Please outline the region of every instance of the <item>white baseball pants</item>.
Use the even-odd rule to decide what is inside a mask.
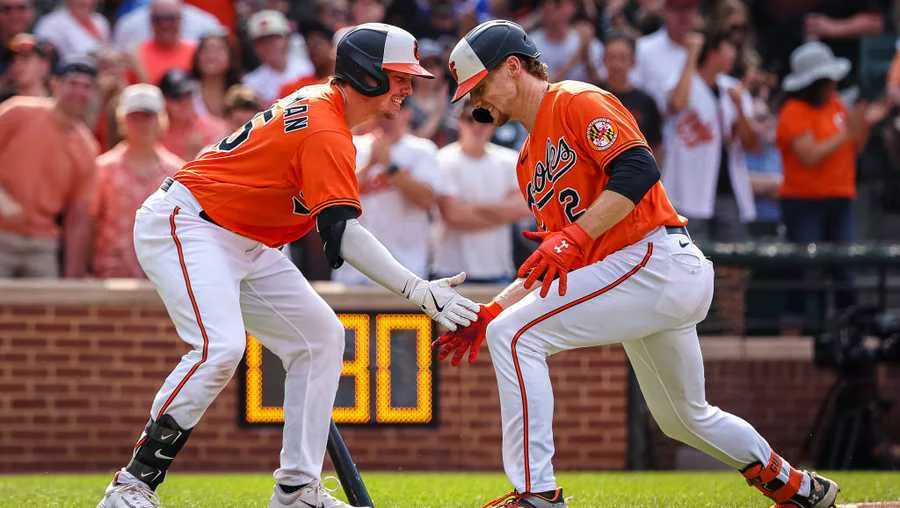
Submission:
[[[557,488],[551,462],[554,451],[552,428],[554,400],[546,358],[560,351],[621,342],[636,373],[641,388],[653,416],[665,434],[702,451],[739,470],[754,461],[768,462],[770,451],[769,445],[748,422],[708,404],[705,398],[704,369],[695,325],[707,315],[713,293],[713,265],[685,235],[669,233],[660,227],[643,240],[614,253],[602,261],[569,273],[567,294],[559,297],[556,282],[545,299],[536,290],[504,311],[488,326],[486,336],[498,382],[501,406],[504,470],[518,492],[544,492]]]
[[[286,372],[284,404],[285,418],[280,465],[274,476],[279,483],[298,485],[319,479],[323,462],[332,410],[340,374],[345,340],[343,327],[335,314],[282,252],[219,227],[199,217],[200,205],[185,187],[175,181],[167,191],[160,190],[148,198],[137,213],[134,233],[135,249],[141,265],[160,295],[181,339],[192,347],[164,382],[152,404],[151,419],[169,413],[182,428],[193,428],[212,402],[229,381],[244,354],[248,331],[281,359]]]

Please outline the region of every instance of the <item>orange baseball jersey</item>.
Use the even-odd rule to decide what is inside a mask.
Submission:
[[[355,168],[356,153],[350,130],[344,118],[342,93],[330,84],[305,87],[278,101],[269,109],[257,114],[240,129],[218,143],[213,148],[187,164],[175,175],[175,179],[187,187],[212,219],[227,229],[270,246],[279,246],[302,237],[314,228],[316,213],[332,205],[348,205],[361,210]]]
[[[517,170],[520,188],[540,227],[548,231],[557,231],[576,221],[604,190],[609,178],[606,172],[608,163],[625,150],[648,145],[631,113],[610,93],[590,84],[574,81],[565,81],[551,84],[540,105],[533,130],[521,148]],[[586,265],[601,260],[611,253],[638,241],[655,228],[663,225],[680,226],[688,222],[676,213],[661,183],[657,182],[644,196],[629,215],[595,240],[586,257]]]

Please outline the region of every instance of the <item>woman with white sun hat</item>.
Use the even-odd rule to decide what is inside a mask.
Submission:
[[[843,103],[836,89],[837,83],[850,73],[851,64],[847,59],[835,57],[828,45],[813,40],[798,47],[791,55],[791,72],[783,79],[782,87],[789,95],[779,115],[776,142],[783,159],[783,181],[780,191],[782,214],[788,240],[796,243],[825,242],[846,243],[854,240],[853,202],[856,195],[856,157],[865,146],[872,126],[884,118],[888,110],[887,103],[858,103],[850,109]],[[843,270],[835,270],[836,281],[846,289],[837,293],[838,307],[850,306],[854,300],[849,273]],[[803,306],[802,297],[790,300]]]

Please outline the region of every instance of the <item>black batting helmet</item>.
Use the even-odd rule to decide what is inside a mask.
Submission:
[[[521,26],[513,22],[504,20],[492,20],[478,25],[456,44],[449,57],[449,68],[458,86],[451,101],[455,102],[463,98],[492,70],[512,54],[536,59],[542,55]]]
[[[337,46],[334,76],[348,83],[361,94],[372,97],[384,94],[389,90],[388,70],[429,78],[435,77],[420,65],[416,38],[407,31],[391,25],[379,23],[365,23],[352,28],[341,38]]]

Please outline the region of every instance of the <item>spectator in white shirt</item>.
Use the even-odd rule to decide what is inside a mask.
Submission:
[[[293,81],[306,74],[307,70],[298,60],[288,57],[289,50],[288,37],[291,33],[291,29],[287,19],[281,12],[273,10],[263,10],[253,14],[248,23],[248,33],[253,42],[254,51],[261,63],[255,70],[244,76],[244,83],[254,91],[265,105],[270,104],[276,100],[280,89],[284,84]]]
[[[632,77],[635,86],[647,92],[656,100],[660,111],[666,114],[665,86],[675,76],[679,76],[686,62],[685,38],[688,34],[700,28],[702,21],[699,9],[700,0],[666,0],[664,12],[665,26],[654,33],[641,38],[637,41],[636,54],[636,65]]]
[[[362,208],[367,211],[358,220],[385,245],[395,258],[417,275],[424,278],[428,276],[429,256],[429,212],[434,208],[436,192],[442,186],[436,160],[437,148],[432,141],[409,134],[412,112],[406,104],[394,118],[379,118],[374,131],[354,138],[357,154],[357,168]],[[333,273],[333,280],[349,285],[372,284],[369,279],[346,263]]]
[[[662,180],[675,207],[690,220],[691,234],[699,241],[735,242],[747,240],[747,223],[755,219],[755,209],[750,177],[746,163],[746,150],[755,151],[760,148],[760,139],[750,120],[752,113],[752,99],[737,80],[727,75],[734,63],[736,52],[726,33],[713,34],[707,38],[695,33],[686,38],[687,62],[677,81],[670,80],[668,99],[670,115],[666,127],[671,141],[666,141]]]
[[[109,24],[103,16],[95,11],[97,4],[97,0],[67,0],[61,7],[39,19],[35,28],[35,33],[40,39],[49,41],[56,47],[61,61],[94,52],[100,45],[106,44],[110,39],[110,29]]]
[[[131,53],[141,43],[150,39],[152,35],[151,20],[151,2],[146,5],[137,8],[120,18],[115,24],[113,36],[113,43],[118,50]],[[195,43],[201,37],[207,34],[225,30],[214,15],[196,7],[179,1],[180,14],[180,36]]]
[[[577,9],[576,0],[548,0],[543,4],[541,12],[541,28],[528,35],[541,52],[541,60],[548,65],[551,82],[569,79],[597,83],[604,77],[602,69],[602,45],[594,36],[593,29],[589,23],[581,23],[576,26],[573,22]]]
[[[435,223],[433,274],[454,274],[464,270],[467,274],[467,282],[482,283],[502,283],[511,281],[516,276],[513,255],[513,232],[512,223],[529,216],[530,212],[519,190],[516,171],[518,153],[513,150],[490,143],[494,130],[493,125],[474,122],[471,115],[472,107],[467,105],[459,111],[459,140],[442,148],[437,155],[443,189],[437,199],[442,218]]]

